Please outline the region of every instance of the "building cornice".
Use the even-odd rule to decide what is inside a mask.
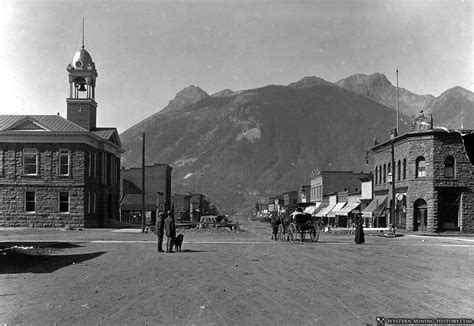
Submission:
[[[66,132],[34,131],[4,131],[0,133],[0,143],[16,143],[14,144],[23,143],[63,143],[86,144],[97,149],[114,153],[116,155],[120,155],[126,151],[123,148],[99,136],[89,132],[77,131],[79,132]]]
[[[472,130],[450,130],[442,128],[437,128],[433,129],[417,131],[414,131],[399,135],[393,139],[390,139],[382,143],[375,145],[370,149],[375,152],[383,149],[383,148],[391,146],[392,140],[395,145],[400,142],[409,138],[420,137],[424,137],[422,136],[428,137],[438,135],[460,135],[464,133],[472,133]]]

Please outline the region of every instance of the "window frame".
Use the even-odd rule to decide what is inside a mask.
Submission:
[[[58,174],[61,176],[69,176],[70,174],[70,165],[71,161],[70,157],[70,153],[69,149],[66,149],[62,148],[64,149],[59,149],[58,161]],[[62,157],[65,155],[67,155],[67,173],[62,173],[62,168],[64,165],[62,162]]]
[[[23,151],[23,175],[28,176],[38,176],[39,174],[39,156],[38,149],[36,148],[24,148]],[[34,164],[30,163],[26,163],[27,154],[28,155],[33,155],[32,153],[34,150],[35,164],[34,162],[35,169],[35,173],[27,173],[27,166],[31,166]],[[29,154],[28,151],[32,151]]]
[[[453,155],[447,155],[444,161],[444,177],[447,178],[451,179],[455,178],[456,173],[455,164],[456,166],[456,161]],[[452,159],[453,160],[449,162],[453,164],[450,166],[447,165],[448,161],[448,159]],[[448,175],[448,171],[451,171],[452,175]],[[450,170],[447,169],[449,168]]]
[[[58,212],[64,214],[69,214],[70,212],[70,192],[68,191],[59,191],[58,194]],[[61,194],[63,194],[66,193],[67,195],[67,211],[65,211],[61,210],[61,204],[65,203],[63,202],[61,198]]]
[[[422,156],[420,156],[416,158],[415,167],[416,168],[415,175],[416,178],[423,178],[427,176],[426,165],[426,159]],[[423,169],[420,169],[420,163],[422,163],[423,161]]]
[[[25,213],[32,214],[36,213],[36,191],[34,190],[26,190],[24,193],[24,209]],[[32,203],[31,202],[33,203],[33,210],[29,210],[27,209],[28,203]],[[28,199],[28,193],[33,193],[33,201],[29,200]]]

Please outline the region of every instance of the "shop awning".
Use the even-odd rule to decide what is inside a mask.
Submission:
[[[330,205],[326,207],[321,209],[316,215],[316,217],[326,217],[327,213],[328,213],[334,208],[336,204],[331,204],[333,205]]]
[[[312,205],[305,208],[304,213],[314,214],[319,208],[321,206],[321,202],[317,202],[316,205]]]
[[[327,217],[334,217],[336,216],[336,212],[340,211],[346,204],[346,202],[338,202],[334,208],[327,214]]]
[[[387,195],[383,195],[381,196],[377,196],[371,201],[367,207],[362,210],[362,216],[365,217],[370,217],[374,216],[374,213],[379,212],[381,212],[384,208],[386,204],[387,200]]]
[[[340,210],[334,213],[337,215],[346,216],[353,210],[360,206],[361,203],[357,201],[358,202],[350,202]]]

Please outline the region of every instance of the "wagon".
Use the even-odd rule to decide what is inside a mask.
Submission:
[[[319,218],[315,217],[310,214],[301,212],[295,212],[290,215],[290,220],[285,232],[287,236],[287,240],[293,242],[299,238],[302,243],[305,239],[305,235],[308,234],[312,242],[317,242],[319,238],[320,232],[320,227]]]

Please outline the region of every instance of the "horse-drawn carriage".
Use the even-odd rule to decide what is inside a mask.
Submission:
[[[279,225],[277,237],[282,241],[286,240],[293,242],[299,238],[300,242],[305,240],[305,235],[308,233],[312,242],[317,242],[319,238],[320,232],[320,219],[310,214],[298,211],[296,211],[289,215],[282,216],[280,225]]]

